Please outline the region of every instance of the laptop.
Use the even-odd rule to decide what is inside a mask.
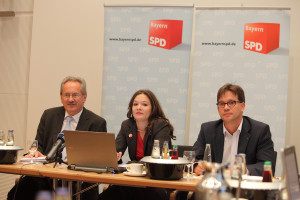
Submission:
[[[286,186],[289,199],[290,200],[300,200],[300,190],[299,175],[298,170],[297,159],[294,145],[283,149],[282,148],[282,153],[283,173],[283,180],[285,177],[286,181]]]
[[[115,134],[111,133],[101,132],[81,131],[77,131],[65,130],[64,133],[66,148],[68,168],[74,170],[86,171],[90,171],[99,173],[118,172],[118,162],[116,152],[115,138]]]

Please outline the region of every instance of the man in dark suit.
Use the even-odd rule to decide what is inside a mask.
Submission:
[[[47,155],[52,148],[57,139],[58,133],[65,129],[70,119],[69,130],[95,131],[98,132],[107,132],[106,120],[83,107],[87,97],[86,84],[84,79],[77,77],[71,77],[69,76],[64,79],[61,84],[60,95],[63,106],[45,110],[41,118],[37,131],[36,140],[38,140],[38,151],[35,152],[35,157],[39,157]],[[40,190],[52,190],[51,180],[47,178],[43,178],[24,176],[26,177],[20,179],[19,181],[8,194],[8,199],[34,199],[36,194]],[[98,188],[96,187],[89,191],[82,194],[82,199],[97,199],[98,193]],[[84,183],[81,187],[86,187],[91,184]]]
[[[212,162],[233,164],[236,154],[242,153],[246,154],[246,162],[248,174],[253,175],[262,176],[264,161],[274,161],[274,145],[271,136],[269,125],[263,123],[242,115],[245,108],[245,98],[243,89],[240,86],[227,83],[219,89],[217,96],[217,105],[219,114],[221,119],[201,124],[201,129],[198,138],[193,147],[196,153],[196,158],[199,160],[203,160],[205,148],[206,144],[211,144],[211,150]],[[198,165],[195,169],[195,173],[198,175],[202,174],[203,169],[203,165]]]

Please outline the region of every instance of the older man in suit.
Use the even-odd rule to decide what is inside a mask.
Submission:
[[[107,131],[106,122],[103,118],[84,108],[84,104],[87,98],[86,82],[83,78],[67,76],[61,83],[60,95],[63,106],[52,108],[45,110],[41,118],[37,131],[36,140],[38,140],[39,145],[34,157],[46,156],[52,148],[53,144],[56,142],[58,134],[68,126],[69,130],[77,130],[88,131],[105,132]],[[52,190],[51,179],[26,176],[19,180],[19,181],[8,194],[7,199],[35,199],[36,193],[40,190]],[[96,187],[82,195],[82,199],[97,199],[98,193],[98,188]],[[91,184],[84,183],[83,188],[88,186]]]
[[[263,173],[263,169],[264,161],[271,161],[274,165],[274,145],[271,136],[269,125],[263,123],[242,115],[245,108],[245,97],[243,89],[240,86],[227,83],[219,89],[217,96],[217,106],[219,114],[221,118],[220,120],[203,123],[198,138],[193,147],[196,153],[196,157],[199,161],[203,159],[206,144],[211,144],[212,162],[233,164],[236,154],[242,153],[246,154],[247,174],[261,176]],[[195,173],[198,175],[202,174],[203,169],[203,165],[198,165],[195,169]]]
[[[60,95],[63,106],[49,109],[45,110],[41,118],[38,128],[37,132],[36,139],[39,143],[39,147],[36,153],[35,157],[46,155],[51,149],[54,143],[56,142],[58,133],[65,129],[66,125],[68,121],[68,118],[72,117],[71,126],[71,130],[92,131],[103,132],[107,131],[106,125],[106,121],[101,117],[95,114],[84,107],[84,104],[87,98],[86,84],[84,79],[76,77],[66,77],[61,84]]]

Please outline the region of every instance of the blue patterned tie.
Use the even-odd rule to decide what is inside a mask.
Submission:
[[[65,127],[64,130],[72,130],[71,125],[72,120],[73,122],[73,117],[69,116],[67,116],[67,122]]]
[[[72,122],[74,118],[70,116],[67,116],[67,122],[65,126],[64,130],[72,130],[71,126],[71,122]],[[67,158],[66,151],[66,147],[65,147],[62,152],[62,160],[66,160]]]

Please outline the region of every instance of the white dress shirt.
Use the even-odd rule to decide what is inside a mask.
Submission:
[[[76,129],[78,122],[83,110],[82,109],[79,113],[73,116],[69,116],[67,112],[65,112],[65,115],[62,128],[61,131],[61,132],[66,129],[65,128],[68,122],[68,117],[72,117],[74,119],[70,122],[71,130],[76,130]],[[65,147],[62,152],[62,160],[66,161],[67,160],[66,147]]]
[[[243,121],[244,120],[242,120],[237,130],[231,135],[225,127],[223,122],[224,145],[224,149],[223,153],[222,164],[230,163],[231,166],[233,166],[235,159],[235,155],[237,154],[239,138],[241,132]]]
[[[77,125],[79,121],[79,119],[81,115],[83,110],[82,109],[79,113],[73,116],[69,116],[71,117],[74,119],[72,120],[70,126],[71,124],[71,130],[76,130]],[[68,121],[68,115],[69,117],[68,113],[66,112],[65,111],[65,115],[62,128],[61,131],[63,131],[64,130],[66,125]]]

